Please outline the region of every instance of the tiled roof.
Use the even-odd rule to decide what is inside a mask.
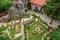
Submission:
[[[29,2],[34,4],[43,6],[46,2],[44,1],[46,0],[30,0]]]

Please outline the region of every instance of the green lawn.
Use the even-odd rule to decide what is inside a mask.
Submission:
[[[16,38],[14,39],[16,40],[21,40],[21,36],[20,36]]]
[[[17,34],[21,32],[21,28],[20,23],[15,23],[14,25],[10,25],[10,32],[14,34]]]
[[[29,40],[43,40],[41,39],[43,35],[44,34],[49,31],[48,30],[45,26],[44,27],[42,23],[41,25],[41,23],[37,21],[38,22],[34,21],[32,21],[27,24],[25,24],[25,28],[29,29],[28,30]],[[37,27],[41,28],[39,29],[43,31],[42,32],[40,35],[39,32],[41,31],[37,32],[35,30],[36,26]],[[35,31],[35,33],[32,32]],[[33,23],[33,24],[32,25],[32,23]]]
[[[9,38],[7,33],[5,32],[6,33],[1,33],[0,36],[0,40],[10,40],[10,38]]]

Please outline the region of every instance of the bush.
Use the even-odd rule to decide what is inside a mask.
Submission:
[[[0,32],[1,32],[7,29],[7,27],[0,27]]]
[[[9,40],[11,39],[7,36],[8,37],[0,36],[0,40]]]
[[[32,11],[39,12],[39,10],[37,9],[35,9]]]
[[[13,21],[13,18],[9,18],[11,17],[7,18],[7,20],[9,23],[12,19]]]
[[[58,25],[58,28],[60,28],[60,25]]]
[[[33,18],[37,18],[39,17],[34,14],[31,14],[31,16],[35,17]]]
[[[12,1],[10,0],[0,0],[0,12],[7,11],[12,5]]]
[[[15,39],[16,40],[21,40],[21,37],[20,36]]]
[[[54,31],[50,33],[49,32],[50,40],[60,40],[60,28],[59,28],[57,29],[55,30],[57,31]]]

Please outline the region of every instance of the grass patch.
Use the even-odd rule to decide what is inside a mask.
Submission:
[[[16,40],[21,40],[21,37],[20,36],[15,39]]]
[[[21,29],[19,21],[18,23],[13,24],[15,25],[10,25],[10,32],[14,34],[17,34],[21,32]]]
[[[37,21],[37,22],[35,21],[29,22],[28,24],[25,24],[25,28],[27,28],[28,29],[29,40],[42,40],[41,38],[42,38],[43,34],[45,34],[46,32],[48,32],[48,29],[44,25]],[[39,32],[41,32],[39,31],[39,32],[37,32],[35,30],[36,27],[39,27],[41,31],[42,30],[42,33],[40,35]],[[32,24],[31,26],[30,24]],[[29,23],[31,23],[29,24]],[[32,24],[33,23],[33,24]],[[34,32],[33,31],[34,31]],[[35,32],[35,33],[34,33]]]

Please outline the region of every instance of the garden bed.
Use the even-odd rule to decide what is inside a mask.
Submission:
[[[0,31],[1,33],[0,34],[2,35],[3,33],[7,33],[7,35],[11,35],[7,37],[13,36],[17,34],[20,34],[21,33],[21,26],[20,26],[21,24],[20,24],[20,21],[18,20],[17,21],[12,21],[8,23],[7,22],[5,26],[4,25],[2,27],[0,27]],[[5,32],[2,32],[2,31],[5,31]],[[5,30],[6,30],[6,31]],[[4,37],[4,36],[3,37]],[[5,39],[4,40],[5,40]]]
[[[48,29],[42,24],[39,21],[36,22],[35,20],[34,21],[31,21],[28,24],[25,24],[25,36],[27,36],[26,33],[27,33],[26,31],[28,30],[28,37],[24,39],[29,39],[29,40],[42,40],[42,37],[45,33],[48,32]],[[26,29],[28,29],[26,30]]]
[[[21,36],[20,36],[16,38],[14,39],[16,40],[21,40]]]

